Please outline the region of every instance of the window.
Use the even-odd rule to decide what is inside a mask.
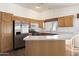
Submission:
[[[34,31],[37,27],[38,29],[38,24],[36,23],[31,23],[31,29],[34,29]]]
[[[56,21],[52,21],[54,22],[46,22],[45,25],[45,31],[48,32],[56,31],[58,26],[58,22]]]
[[[58,22],[57,21],[53,21],[52,23],[52,27],[51,31],[56,31],[58,26]]]

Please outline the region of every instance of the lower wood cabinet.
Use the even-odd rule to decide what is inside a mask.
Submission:
[[[25,49],[25,55],[30,56],[65,56],[65,51],[66,53],[65,48],[65,40],[29,40],[25,42],[26,47],[25,45],[26,48]]]

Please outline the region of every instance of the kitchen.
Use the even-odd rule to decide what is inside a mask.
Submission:
[[[66,41],[69,44],[68,42],[70,42],[73,40],[69,40],[74,36],[77,35],[79,30],[78,27],[78,20],[79,16],[78,14],[79,12],[78,7],[79,9],[78,4],[45,4],[40,3],[36,4],[17,4],[19,3],[13,4],[8,4],[4,3],[0,4],[1,7],[0,10],[1,11],[3,12],[0,12],[0,28],[1,26],[0,31],[0,37],[1,37],[0,41],[1,43],[0,48],[0,52],[2,53],[15,51],[15,50],[17,51],[23,48],[26,50],[24,52],[27,57],[27,55],[32,56],[30,55],[34,56],[38,55],[39,56],[65,56],[66,54]],[[33,9],[32,7],[37,5],[40,6],[42,6],[46,8],[47,11],[44,11],[45,9],[40,10],[40,11],[39,10],[39,8],[37,9]],[[34,11],[33,11],[30,9],[37,10],[38,12],[38,13]],[[49,9],[51,8],[56,8],[58,9],[51,10],[53,9]],[[49,8],[48,8],[44,6],[48,5]],[[50,5],[54,6],[52,7],[50,7]],[[18,47],[16,49],[15,45],[16,46]],[[72,53],[71,51],[70,56]],[[57,7],[54,7],[55,5]],[[17,37],[17,38],[14,37],[18,36]],[[5,7],[8,6],[7,8]],[[23,44],[22,46],[20,45]],[[22,39],[21,37],[22,35]],[[15,41],[16,39],[17,41]],[[16,44],[14,43],[16,42]],[[15,53],[17,53],[16,51]],[[26,7],[28,8],[25,8]],[[37,48],[34,48],[35,47]]]

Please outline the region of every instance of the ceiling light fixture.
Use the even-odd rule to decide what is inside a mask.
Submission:
[[[42,8],[43,4],[44,3],[39,3],[34,7],[38,9]]]
[[[42,7],[38,6],[35,6],[35,8],[40,9]]]

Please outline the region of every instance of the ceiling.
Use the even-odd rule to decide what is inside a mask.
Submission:
[[[38,12],[43,12],[43,11],[51,10],[51,9],[58,9],[59,8],[69,7],[69,6],[76,6],[76,5],[79,5],[78,3],[16,3],[16,4],[26,8],[28,8]],[[38,8],[36,8],[37,6]],[[38,7],[38,6],[40,6]],[[40,7],[40,8],[39,8]]]

